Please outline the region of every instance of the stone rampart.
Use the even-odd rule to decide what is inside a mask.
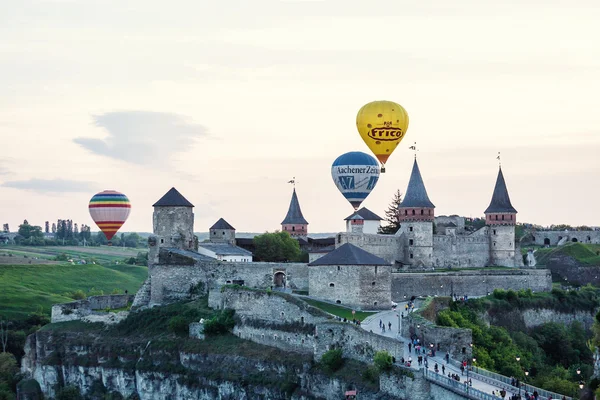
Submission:
[[[412,296],[449,296],[453,294],[460,296],[484,296],[496,289],[514,290],[529,289],[535,292],[551,291],[552,287],[552,280],[550,271],[545,269],[481,269],[479,270],[467,270],[452,272],[406,273],[392,273],[392,301],[399,302]]]
[[[157,265],[150,267],[149,272],[151,279],[151,297],[150,304],[161,304],[190,298],[192,288],[201,282],[208,287],[216,287],[228,284],[242,284],[247,287],[265,289],[275,287],[275,274],[284,274],[287,288],[308,290],[308,268],[306,263],[287,263],[239,262],[199,261],[190,265]]]
[[[108,295],[104,296],[92,296],[86,299],[52,306],[51,323],[79,320],[87,322],[101,322],[109,324],[117,323],[126,318],[128,314],[127,310],[116,313],[107,311],[102,312],[97,310],[106,310],[124,308],[133,300],[133,295]]]
[[[256,326],[252,326],[245,324],[236,324],[233,331],[234,335],[244,339],[265,345],[278,348],[283,350],[312,355],[314,354],[315,343],[314,326],[312,326],[312,333],[306,332],[295,332],[291,329],[287,330],[283,330],[284,326],[280,326],[279,329],[275,329],[264,323],[265,327],[260,327],[259,321],[252,321]]]
[[[433,266],[442,268],[455,267],[465,268],[472,267],[480,268],[489,265],[489,248],[490,244],[489,239],[485,233],[485,227],[472,234],[452,236],[448,235],[434,235],[433,240]]]
[[[308,323],[314,324],[320,322],[328,321],[332,316],[310,305],[299,299],[287,294],[274,292],[270,293],[263,291],[250,290],[243,288],[228,287],[221,288],[221,303],[223,307],[236,310],[236,315],[245,318],[272,321],[279,323],[299,323],[303,324]]]
[[[350,323],[336,322],[316,324],[317,338],[314,356],[315,360],[319,360],[325,352],[333,348],[341,348],[343,352],[343,356],[349,358],[364,362],[371,363],[376,352],[384,350],[388,352],[399,361],[404,355],[403,348],[403,342],[390,338],[378,335],[364,330],[360,327]]]
[[[419,313],[414,312],[405,317],[403,321],[401,335],[407,337],[412,337],[416,336],[420,341],[422,345],[430,347],[431,343],[437,351],[438,345],[441,351],[448,351],[454,358],[461,359],[465,356],[470,357],[471,353],[472,333],[470,329],[445,327],[439,326],[424,318]]]
[[[350,243],[366,251],[384,259],[392,264],[398,260],[403,260],[404,256],[402,248],[402,240],[401,236],[392,235],[372,234],[348,233],[337,233],[335,246],[337,248],[346,243]]]
[[[538,231],[533,233],[534,243],[541,246],[548,245],[556,247],[561,240],[566,239],[566,242],[577,242],[595,244],[600,244],[600,231]]]

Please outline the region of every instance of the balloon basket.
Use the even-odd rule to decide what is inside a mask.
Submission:
[[[385,173],[386,169],[385,170],[385,166],[382,166],[380,170],[380,173]]]
[[[108,241],[107,246],[112,246],[112,242],[110,241]]]

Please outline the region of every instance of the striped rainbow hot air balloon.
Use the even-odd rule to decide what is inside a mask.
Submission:
[[[93,196],[89,203],[89,211],[92,218],[96,224],[105,235],[109,242],[127,219],[131,209],[131,205],[129,199],[122,193],[112,190],[106,190]]]

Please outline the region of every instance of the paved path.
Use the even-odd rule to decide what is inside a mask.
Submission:
[[[383,311],[368,317],[361,323],[361,327],[366,330],[384,336],[397,339],[404,342],[404,352],[406,361],[410,355],[413,361],[411,365],[412,369],[418,370],[417,355],[413,347],[409,353],[408,345],[409,340],[401,336],[399,326],[402,322],[401,313],[406,315],[405,308],[405,303],[400,303],[397,310]],[[461,378],[461,382],[464,382],[467,377],[467,370],[463,375],[459,368],[446,363],[444,359],[445,351],[436,352],[436,357],[428,357],[428,367],[430,371],[434,371],[434,367],[437,362],[440,374],[442,374],[442,366],[444,366],[446,376],[449,374],[458,374]],[[472,380],[472,387],[483,392],[490,394],[500,390],[500,387],[496,387],[484,382],[474,379],[469,375]],[[507,391],[506,399],[510,399],[511,396],[518,393],[518,391],[511,393]],[[379,327],[380,321],[385,325],[385,332]]]

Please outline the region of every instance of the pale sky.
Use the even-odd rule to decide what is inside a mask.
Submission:
[[[123,231],[152,231],[152,204],[174,185],[195,207],[195,231],[205,231],[222,216],[240,232],[275,231],[285,216],[293,188],[285,182],[296,176],[299,200],[311,232],[340,232],[352,208],[334,186],[330,173],[332,161],[346,151],[369,151],[355,128],[356,113],[364,103],[383,99],[402,103],[411,118],[407,135],[387,164],[387,170],[363,205],[382,216],[396,189],[406,190],[413,158],[408,146],[417,141],[419,166],[437,215],[482,216],[490,200],[498,169],[496,154],[500,151],[508,189],[520,221],[548,225],[554,223],[600,225],[600,113],[598,109],[600,90],[600,4],[597,0],[427,1],[313,1],[253,1],[0,0],[0,223],[9,223],[13,231],[24,218],[37,225],[60,218],[93,225],[86,206],[94,193],[107,189],[119,190],[129,196],[133,209]]]

